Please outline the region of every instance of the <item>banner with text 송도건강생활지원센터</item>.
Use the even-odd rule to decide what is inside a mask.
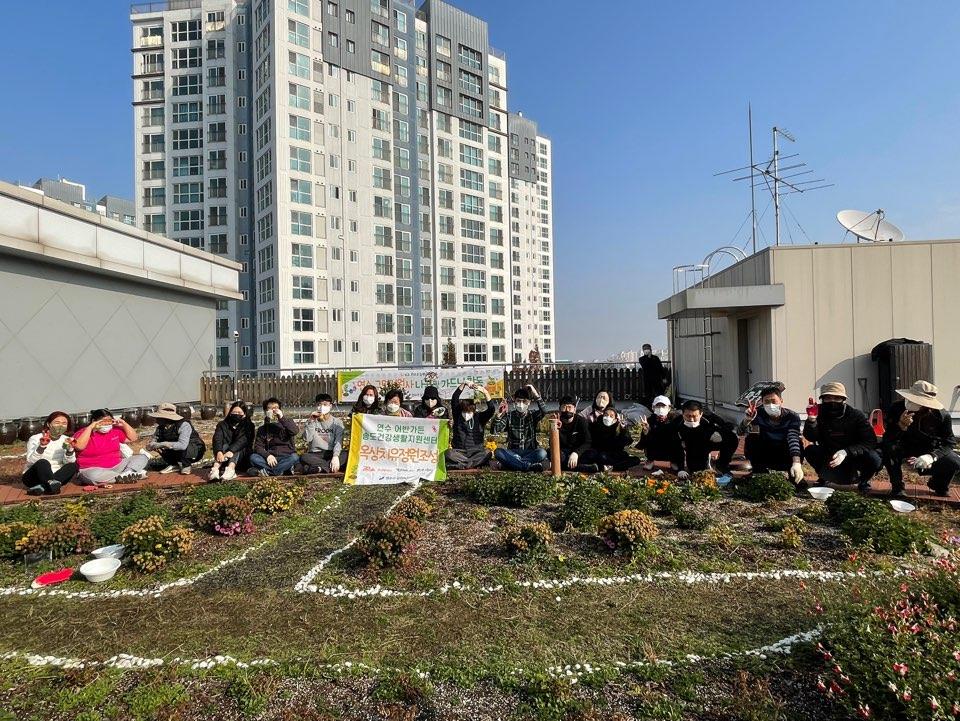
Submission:
[[[504,398],[504,379],[502,367],[456,367],[446,368],[346,370],[338,372],[338,393],[340,402],[352,402],[358,400],[360,392],[367,385],[374,386],[382,398],[388,391],[399,388],[403,391],[405,399],[419,399],[427,386],[436,386],[442,399],[449,399],[461,383],[472,382],[485,388],[492,398]]]
[[[349,456],[344,480],[348,485],[417,483],[423,480],[442,480],[446,478],[444,454],[449,445],[449,423],[445,420],[373,415],[357,413],[352,416]]]

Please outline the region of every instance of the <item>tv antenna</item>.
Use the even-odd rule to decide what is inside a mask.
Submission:
[[[775,215],[775,245],[780,246],[781,197],[791,194],[807,192],[834,186],[823,178],[811,180],[793,180],[796,178],[814,173],[813,169],[806,169],[806,163],[797,160],[799,153],[780,156],[778,137],[796,143],[795,137],[784,128],[773,126],[772,131],[772,155],[768,160],[761,162],[754,162],[752,118],[752,107],[748,104],[749,165],[716,173],[714,177],[749,170],[749,174],[734,178],[734,182],[749,180],[751,193],[752,253],[757,251],[757,235],[756,188],[763,187],[770,193]],[[794,160],[790,164],[783,166],[779,165],[782,160]]]

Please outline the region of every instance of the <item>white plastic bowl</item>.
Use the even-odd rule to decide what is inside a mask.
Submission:
[[[125,552],[125,546],[121,544],[113,544],[93,550],[92,554],[96,559],[107,558],[121,559]]]
[[[807,490],[814,499],[824,501],[833,495],[834,489],[827,487],[812,487]]]
[[[899,500],[890,500],[889,502],[894,510],[900,513],[908,513],[912,512],[916,510],[916,506],[908,502]]]
[[[731,476],[727,474],[723,474],[716,478],[716,482],[718,487],[723,488],[730,484],[732,480]]]
[[[111,579],[119,568],[121,564],[120,560],[115,558],[100,558],[95,560],[89,561],[80,566],[79,571],[89,582],[96,583],[104,582]]]

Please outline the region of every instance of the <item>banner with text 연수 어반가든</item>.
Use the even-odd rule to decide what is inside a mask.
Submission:
[[[357,485],[415,483],[425,480],[442,480],[446,478],[444,454],[449,445],[449,424],[445,420],[373,415],[357,413],[353,415],[345,483]]]
[[[438,388],[441,398],[449,399],[458,386],[463,383],[472,382],[485,388],[492,398],[504,398],[504,377],[501,367],[455,367],[445,368],[346,370],[338,372],[338,393],[340,402],[353,402],[357,400],[362,389],[368,385],[375,386],[382,398],[389,390],[398,389],[403,391],[405,399],[420,399],[425,388],[432,385]]]

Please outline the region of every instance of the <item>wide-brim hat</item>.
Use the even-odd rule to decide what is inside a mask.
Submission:
[[[845,387],[841,382],[828,382],[821,385],[819,397],[822,397],[826,395],[839,396],[847,400],[848,396]]]
[[[921,406],[940,410],[944,409],[944,405],[936,398],[938,391],[937,387],[927,381],[919,380],[912,384],[911,389],[897,389],[895,392],[905,399]]]
[[[176,405],[169,403],[161,403],[156,411],[151,412],[147,415],[159,419],[174,421],[183,420],[183,417],[176,412]]]

